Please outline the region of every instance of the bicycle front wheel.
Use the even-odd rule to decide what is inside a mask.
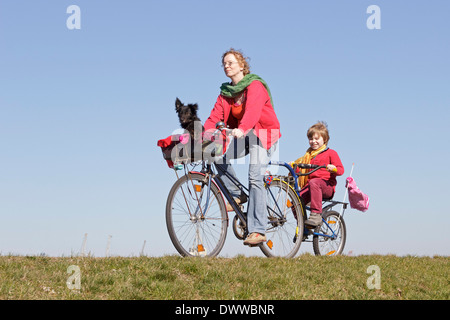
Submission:
[[[177,180],[171,189],[166,204],[166,224],[171,241],[179,253],[183,256],[189,256],[212,257],[217,255],[221,250],[224,244],[226,237],[228,222],[228,217],[225,204],[221,193],[219,189],[210,178],[200,173],[189,173]]]
[[[268,224],[266,230],[266,235],[267,241],[259,246],[260,248],[267,257],[282,257],[291,258],[295,256],[299,249],[303,239],[304,223],[304,210],[301,201],[292,187],[284,181],[278,180],[273,180],[270,185],[266,184],[268,219]]]
[[[323,219],[324,221],[321,226],[315,228],[314,232],[313,241],[313,247],[315,255],[324,255],[331,256],[340,255],[344,248],[346,240],[346,227],[342,216],[338,212],[334,211],[328,211],[323,214]]]

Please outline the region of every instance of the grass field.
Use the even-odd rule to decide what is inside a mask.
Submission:
[[[306,254],[293,259],[274,259],[254,257],[216,258],[203,259],[183,258],[176,256],[154,257],[111,257],[107,258],[77,257],[0,256],[0,299],[15,299],[35,300],[59,299],[94,300],[98,299],[115,300],[157,299],[220,300],[224,299],[251,300],[349,299],[365,300],[380,299],[398,300],[396,299],[446,300],[450,299],[450,258],[438,256],[434,257],[406,257],[374,255],[361,256],[319,257]]]

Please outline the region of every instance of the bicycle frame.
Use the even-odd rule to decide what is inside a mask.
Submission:
[[[247,218],[246,214],[242,211],[240,206],[236,203],[233,197],[218,174],[216,174],[212,168],[212,164],[203,164],[203,168],[200,172],[204,174],[211,175],[211,179],[208,180],[207,197],[204,209],[206,212],[209,204],[210,191],[211,187],[211,180],[217,185],[221,192],[224,197],[232,207],[234,211],[239,218],[245,228],[247,228]],[[248,195],[249,190],[238,180],[226,171],[222,170],[220,167],[216,166],[215,167],[218,171],[229,178],[239,189]],[[284,218],[280,216],[279,218]],[[278,210],[281,212],[281,209]]]

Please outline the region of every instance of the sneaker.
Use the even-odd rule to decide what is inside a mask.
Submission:
[[[243,204],[247,202],[248,199],[246,195],[244,194],[240,194],[242,195],[238,198],[234,198],[235,201],[238,206]],[[230,203],[227,203],[227,211],[230,212],[234,211],[234,210]]]
[[[252,234],[248,235],[244,242],[244,245],[247,245],[254,246],[266,241],[266,237],[264,234],[254,233],[250,233]]]
[[[309,219],[308,219],[304,222],[306,226],[315,227],[320,226],[322,223],[322,215],[318,213],[311,213]]]

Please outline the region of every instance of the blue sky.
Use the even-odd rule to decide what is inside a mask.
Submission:
[[[290,161],[302,156],[307,147],[306,129],[319,119],[328,122],[331,138],[329,146],[338,152],[346,169],[344,176],[339,178],[336,199],[344,197],[344,182],[355,162],[353,176],[360,188],[370,196],[370,210],[364,213],[351,209],[345,213],[348,235],[345,251],[355,254],[449,255],[450,233],[445,229],[450,223],[450,216],[444,208],[450,174],[446,163],[450,157],[448,148],[450,92],[450,25],[448,21],[449,1],[349,1],[182,1],[22,1],[2,0],[0,6],[0,254],[45,254],[55,256],[78,254],[84,235],[88,234],[86,248],[93,256],[103,256],[111,234],[111,255],[131,256],[139,254],[146,240],[145,254],[152,256],[176,254],[165,227],[165,201],[176,176],[166,165],[156,144],[157,140],[166,137],[179,127],[174,108],[176,96],[186,103],[199,103],[199,118],[206,120],[218,94],[220,84],[228,80],[221,69],[221,54],[231,47],[242,50],[250,59],[251,70],[266,80],[270,87],[282,133],[279,148],[280,160]],[[222,256],[261,255],[258,249],[245,247],[229,232]],[[66,25],[68,7],[74,4],[81,9],[81,29],[69,30]],[[378,5],[381,11],[381,29],[369,30],[366,24],[369,5]],[[245,180],[245,165],[237,165],[238,175]],[[299,252],[312,252],[312,244],[304,243]]]

